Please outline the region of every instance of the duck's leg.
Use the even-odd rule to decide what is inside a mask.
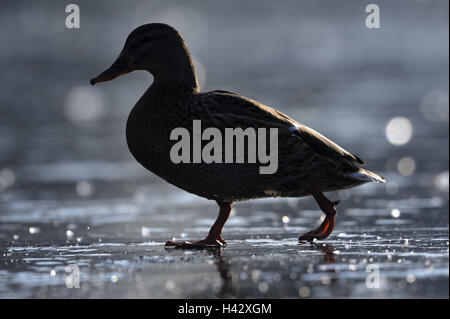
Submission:
[[[205,239],[196,241],[168,241],[165,245],[165,247],[172,248],[193,249],[226,246],[227,244],[221,235],[222,229],[230,214],[231,210],[231,203],[217,202],[220,208],[219,215],[210,230],[208,235]]]
[[[335,216],[337,213],[335,206],[339,204],[339,201],[330,201],[319,189],[312,187],[307,190],[309,191],[314,198],[323,212],[326,214],[325,218],[321,225],[317,228],[303,235],[298,239],[301,241],[307,241],[311,242],[315,239],[324,239],[328,237],[331,233],[334,227],[335,221]]]

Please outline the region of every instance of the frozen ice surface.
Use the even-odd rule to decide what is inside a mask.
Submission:
[[[167,239],[195,239],[204,236],[216,213],[215,204],[198,202],[152,206],[152,196],[137,204],[131,200],[128,209],[117,209],[117,203],[126,199],[100,199],[85,201],[34,201],[31,206],[40,206],[41,219],[26,218],[27,205],[2,203],[0,207],[9,213],[9,218],[2,217],[1,231],[2,255],[0,259],[0,297],[13,297],[153,298],[268,297],[283,298],[318,297],[393,298],[448,297],[448,255],[449,243],[447,206],[416,208],[407,208],[406,204],[396,203],[403,211],[400,219],[392,217],[390,208],[367,210],[366,205],[379,196],[375,193],[355,202],[351,198],[342,204],[335,230],[329,239],[311,244],[298,242],[298,235],[318,224],[320,214],[310,199],[301,199],[294,208],[282,200],[257,201],[238,204],[223,233],[229,244],[225,249],[200,251],[165,250],[163,246]],[[67,265],[78,265],[80,272],[80,288],[66,288]],[[375,264],[379,275],[379,286],[371,289],[366,284]],[[356,209],[362,207],[363,215],[346,214],[346,208],[351,207],[351,213]],[[288,225],[282,222],[281,213],[291,217]],[[40,228],[39,233],[29,233],[29,227]],[[106,212],[96,216],[95,209],[102,208]],[[79,205],[82,213],[71,214]],[[54,188],[52,195],[60,192]],[[304,207],[308,214],[301,214]],[[159,192],[155,185],[155,197]],[[71,236],[66,235],[71,228]]]

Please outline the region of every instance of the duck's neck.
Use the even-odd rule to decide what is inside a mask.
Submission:
[[[199,90],[199,86],[197,80],[193,63],[188,52],[176,52],[170,53],[166,56],[165,63],[163,63],[149,71],[153,74],[155,84],[162,84],[166,82],[175,82],[187,87],[195,90]]]

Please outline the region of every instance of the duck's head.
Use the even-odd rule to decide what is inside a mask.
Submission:
[[[126,41],[123,49],[114,63],[107,69],[96,77],[90,80],[91,85],[98,83],[112,80],[124,74],[137,70],[146,70],[153,74],[155,81],[178,81],[194,87],[198,86],[192,61],[184,41],[180,34],[172,27],[168,25],[159,23],[144,24],[131,32]]]

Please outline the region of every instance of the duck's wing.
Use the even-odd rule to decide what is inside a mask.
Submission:
[[[310,147],[318,154],[332,160],[336,161],[355,162],[353,163],[364,164],[363,160],[357,156],[347,151],[321,134],[310,128],[294,120],[287,115],[270,107],[258,102],[231,92],[223,91],[213,91],[201,94],[200,103],[213,120],[219,120],[224,125],[230,125],[226,127],[234,127],[244,125],[247,127],[271,127],[286,128],[278,134],[289,134],[294,138],[299,139]],[[354,164],[348,163],[352,166]]]

